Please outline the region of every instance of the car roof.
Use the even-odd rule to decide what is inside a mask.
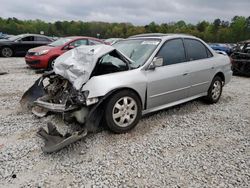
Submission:
[[[250,43],[250,40],[244,40],[246,41],[241,41],[237,43],[243,44],[241,43]]]
[[[86,39],[91,39],[101,41],[103,41],[97,38],[85,36],[69,36],[67,37],[62,37],[64,38],[68,38],[73,40],[74,39],[79,39],[83,38]]]
[[[50,38],[48,36],[44,35],[36,34],[32,34],[29,33],[25,34],[21,34],[19,35],[24,37],[27,36],[36,36]]]
[[[170,33],[148,33],[144,34],[140,34],[131,36],[128,38],[156,38],[160,39],[172,37],[190,37],[195,38],[194,36],[186,34]]]

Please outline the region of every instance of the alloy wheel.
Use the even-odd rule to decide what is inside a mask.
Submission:
[[[212,91],[210,92],[212,92],[212,96],[213,100],[217,100],[220,96],[221,93],[222,85],[220,81],[216,80],[213,85]]]
[[[10,57],[14,54],[13,53],[11,49],[6,47],[7,48],[3,48],[2,51],[2,55],[5,57]]]
[[[137,115],[138,111],[138,107],[135,100],[133,98],[129,97],[126,96],[119,99],[115,104],[112,111],[112,117],[115,124],[121,127],[126,127],[132,124],[134,121]]]

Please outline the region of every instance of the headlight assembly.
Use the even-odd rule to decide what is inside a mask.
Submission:
[[[50,50],[43,50],[39,52],[37,52],[33,55],[38,56],[39,56],[47,54],[49,51]]]

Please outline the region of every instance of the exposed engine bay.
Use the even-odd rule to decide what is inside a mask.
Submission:
[[[27,109],[31,109],[32,113],[41,118],[52,113],[61,113],[64,121],[68,123],[72,123],[77,122],[79,126],[79,130],[71,134],[67,133],[63,135],[57,131],[56,127],[52,123],[48,123],[47,130],[41,127],[37,133],[37,134],[45,140],[45,145],[42,149],[43,151],[48,153],[57,151],[68,145],[81,139],[86,136],[88,132],[94,132],[98,130],[98,127],[102,117],[102,108],[99,108],[102,101],[93,105],[87,99],[88,92],[83,92],[74,88],[70,82],[59,75],[57,75],[53,72],[44,75],[36,81],[35,86],[33,85],[23,96],[21,102],[22,106]],[[35,97],[34,92],[30,92],[34,87],[36,91],[40,91],[40,93],[36,92],[36,96]],[[46,86],[44,82],[48,84]]]

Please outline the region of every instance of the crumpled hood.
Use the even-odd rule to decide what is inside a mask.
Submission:
[[[79,90],[82,86],[82,85],[88,81],[95,66],[98,61],[98,59],[106,54],[110,53],[111,51],[116,50],[115,48],[109,45],[108,45],[100,44],[102,45],[87,46],[81,45],[83,46],[78,47],[67,52],[57,58],[54,65],[54,72],[59,75],[60,75],[71,82],[75,88],[75,89]]]

